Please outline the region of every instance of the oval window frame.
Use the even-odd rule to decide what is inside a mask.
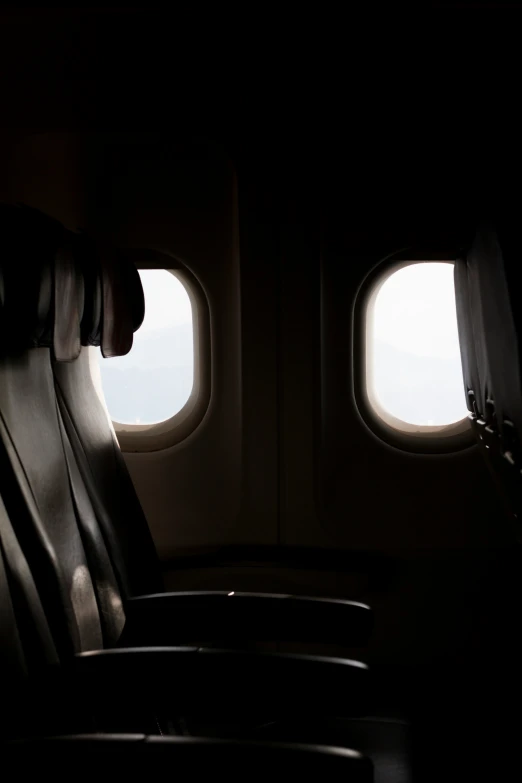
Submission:
[[[193,326],[194,360],[194,376],[192,390],[184,406],[173,416],[161,422],[150,424],[128,424],[111,421],[122,452],[127,453],[150,452],[165,450],[180,443],[190,436],[199,426],[204,418],[209,406],[211,394],[211,348],[210,317],[208,301],[201,283],[185,264],[175,257],[164,252],[147,249],[134,249],[125,251],[124,255],[126,259],[133,262],[138,269],[160,269],[168,271],[175,275],[185,287],[191,303]]]
[[[353,337],[352,354],[352,366],[353,390],[356,408],[363,421],[373,434],[386,443],[404,451],[431,454],[451,453],[469,448],[475,444],[469,416],[451,424],[430,426],[410,424],[399,419],[382,408],[372,395],[368,387],[368,347],[372,337],[369,321],[376,297],[381,287],[392,274],[409,265],[424,263],[446,263],[454,265],[459,256],[458,253],[445,251],[441,252],[410,250],[402,250],[381,261],[366,275],[357,292],[353,312],[352,333]],[[465,396],[463,386],[463,401]]]

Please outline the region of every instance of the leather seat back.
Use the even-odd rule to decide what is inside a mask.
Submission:
[[[133,333],[141,325],[144,315],[144,296],[139,275],[133,264],[104,249],[96,248],[84,240],[81,255],[85,286],[85,304],[81,328],[83,345],[79,358],[71,363],[53,362],[57,396],[64,421],[84,482],[87,487],[117,575],[121,591],[125,597],[161,592],[163,588],[158,559],[150,531],[118,444],[102,392],[98,358],[98,346],[104,357],[120,356],[129,352],[133,342]]]
[[[74,361],[80,352],[80,319],[83,308],[83,280],[74,261],[74,237],[57,224],[28,209],[11,208],[2,212],[5,261],[1,266],[2,287],[0,373],[0,447],[5,468],[0,474],[0,492],[37,586],[60,656],[114,644],[121,633],[125,619],[117,580],[87,493],[80,479],[57,405],[51,359],[51,352],[56,362]]]
[[[471,413],[472,423],[483,452],[505,499],[509,511],[515,518],[522,512],[522,456],[520,449],[522,434],[522,390],[520,346],[522,324],[517,318],[511,292],[517,289],[513,270],[517,261],[507,225],[485,223],[478,230],[465,261],[458,262],[455,276],[459,330],[464,377],[468,396],[475,402]]]

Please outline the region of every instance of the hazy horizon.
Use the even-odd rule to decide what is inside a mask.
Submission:
[[[390,276],[377,294],[373,315],[374,344],[370,352],[373,374],[373,391],[378,401],[389,413],[408,423],[424,425],[446,424],[464,418],[466,414],[457,326],[452,264],[424,263],[405,267]],[[170,272],[163,270],[141,270],[146,303],[146,313],[143,325],[135,334],[133,348],[127,356],[100,361],[103,388],[112,419],[121,423],[155,423],[171,417],[185,405],[193,387],[193,333],[191,304],[183,284]]]

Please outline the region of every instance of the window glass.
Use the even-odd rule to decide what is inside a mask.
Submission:
[[[102,383],[108,409],[114,422],[126,424],[155,424],[169,419],[183,408],[191,394],[194,378],[194,354],[192,309],[188,293],[181,281],[169,270],[140,270],[145,299],[145,318],[141,327],[134,335],[133,349],[125,356],[106,359],[100,356]]]
[[[467,416],[459,346],[453,276],[453,264],[424,262],[408,265],[390,274],[380,286],[368,315],[367,378],[369,396],[379,414],[379,409],[405,423],[430,427],[442,427],[462,420]]]

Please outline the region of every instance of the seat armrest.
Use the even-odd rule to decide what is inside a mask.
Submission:
[[[173,592],[135,597],[126,603],[126,623],[121,642],[122,646],[176,645],[185,643],[235,645],[245,642],[306,642],[358,646],[367,643],[373,624],[373,613],[369,606],[361,603],[345,600],[274,594],[215,591]]]
[[[38,765],[51,765],[53,779],[68,780],[80,774],[83,780],[86,773],[97,775],[94,779],[108,780],[114,764],[119,777],[131,774],[134,780],[138,771],[150,776],[152,765],[163,764],[172,772],[189,770],[192,779],[214,778],[217,770],[223,771],[227,780],[244,781],[246,769],[255,770],[255,778],[267,776],[277,769],[288,769],[292,776],[327,775],[339,775],[353,783],[370,783],[373,779],[372,762],[359,752],[345,748],[316,745],[303,745],[290,743],[254,742],[196,737],[156,737],[141,735],[105,735],[101,734],[18,740],[0,744],[2,763],[15,765],[17,777],[23,772],[34,772]]]
[[[138,648],[97,651],[76,656],[67,676],[74,678],[71,685],[81,691],[84,702],[89,703],[94,712],[102,713],[116,706],[119,712],[142,710],[174,717],[200,716],[269,716],[315,714],[349,717],[367,712],[369,699],[369,670],[364,663],[343,659],[279,653],[258,653],[227,650],[182,647],[178,648]]]

